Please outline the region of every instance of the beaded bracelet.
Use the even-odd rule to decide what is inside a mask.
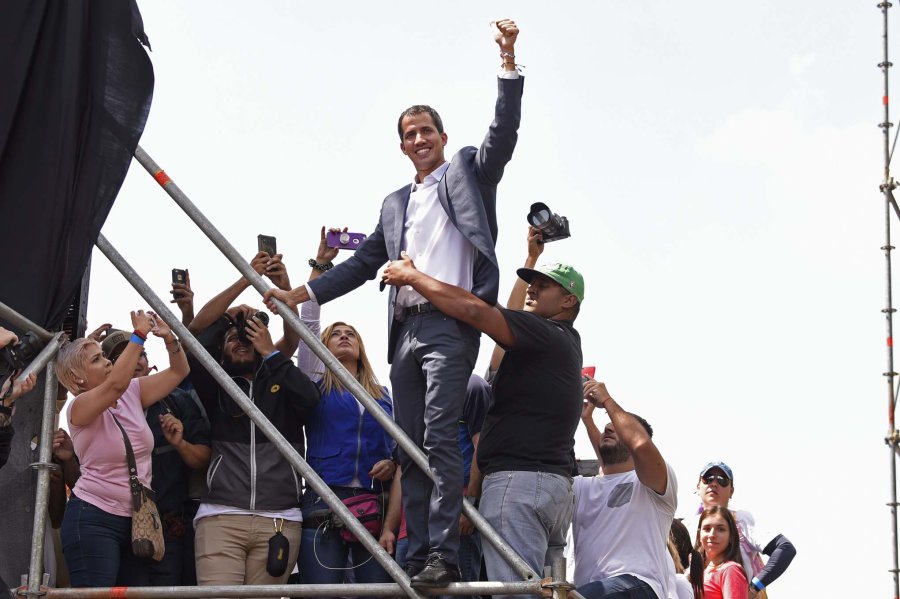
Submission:
[[[309,266],[318,270],[322,272],[329,270],[334,267],[333,262],[323,263],[318,263],[315,259],[311,258],[308,262]]]

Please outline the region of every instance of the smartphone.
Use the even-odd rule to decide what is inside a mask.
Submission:
[[[334,232],[328,231],[326,238],[326,242],[329,247],[333,248],[355,250],[359,248],[367,236],[361,233],[343,232]]]
[[[172,284],[186,284],[186,278],[187,274],[185,269],[176,269],[172,268]]]
[[[270,256],[275,256],[277,252],[276,247],[276,238],[273,236],[269,236],[260,234],[258,237],[258,251],[267,253]]]
[[[595,377],[595,370],[596,370],[594,366],[585,366],[582,370],[582,378],[584,382]]]

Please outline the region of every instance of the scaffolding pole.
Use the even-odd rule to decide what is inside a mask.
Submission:
[[[291,465],[320,496],[339,519],[357,538],[382,567],[400,586],[404,594],[413,598],[420,597],[409,584],[409,579],[399,566],[333,492],[287,441],[284,437],[203,347],[166,305],[108,241],[101,233],[96,245],[134,288],[153,309],[176,333],[186,348],[209,372],[220,386],[243,410],[260,431],[267,437]]]
[[[187,599],[262,597],[309,597],[332,596],[344,597],[367,596],[392,597],[402,593],[402,587],[392,583],[348,584],[224,585],[220,586],[178,587],[126,587],[59,589],[45,588],[46,598],[51,599],[163,599],[169,597]],[[424,595],[434,596],[451,595],[487,595],[523,594],[542,595],[541,581],[523,582],[492,582],[452,583],[446,587],[423,589],[418,590]]]
[[[364,407],[398,443],[424,473],[433,478],[426,456],[423,452],[365,390],[362,386],[327,349],[321,342],[284,303],[275,300],[280,315],[324,364],[358,400]],[[136,159],[261,295],[272,287],[257,273],[176,184],[139,145],[134,154]],[[492,544],[514,570],[526,581],[537,580],[539,576],[505,541],[490,525],[473,506],[463,501],[463,511],[481,533],[483,538]]]
[[[898,436],[895,424],[896,396],[896,374],[893,363],[893,338],[892,329],[894,309],[892,303],[892,260],[891,253],[894,248],[891,244],[891,210],[897,206],[893,196],[893,190],[896,186],[890,174],[891,149],[890,138],[890,130],[892,126],[889,115],[889,70],[893,64],[889,61],[888,30],[888,11],[892,4],[884,0],[876,6],[882,11],[883,23],[883,61],[877,65],[883,72],[883,121],[878,125],[882,129],[884,162],[883,180],[880,189],[884,198],[884,221],[885,241],[881,249],[884,253],[886,281],[886,304],[882,311],[885,316],[886,328],[887,371],[883,373],[887,383],[889,427],[886,442],[890,448],[891,502],[888,504],[891,510],[892,558],[893,597],[900,597],[900,569],[898,551],[897,452],[898,444]]]
[[[48,343],[17,377],[26,377],[32,373],[36,374],[46,368],[38,462],[29,465],[38,471],[35,500],[31,550],[28,575],[26,579],[27,589],[23,594],[32,597],[41,596],[40,587],[43,576],[43,557],[46,532],[47,510],[49,493],[50,471],[59,467],[52,462],[52,441],[56,410],[57,383],[53,366],[53,360],[65,338],[65,333],[61,332],[54,334],[34,323],[4,303],[0,302],[0,317],[20,329],[33,332]]]

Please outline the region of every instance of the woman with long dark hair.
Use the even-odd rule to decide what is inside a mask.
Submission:
[[[702,599],[748,599],[748,580],[741,565],[740,540],[738,529],[732,514],[727,508],[714,506],[704,510],[700,517],[695,546],[705,563]]]

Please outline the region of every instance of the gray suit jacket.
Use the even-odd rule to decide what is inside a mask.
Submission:
[[[524,78],[513,79],[498,78],[498,92],[494,119],[480,148],[465,147],[452,158],[450,166],[438,186],[438,197],[451,222],[476,248],[472,293],[491,305],[496,304],[499,285],[499,270],[494,249],[498,231],[496,212],[496,189],[516,145],[521,113],[521,100]],[[400,255],[406,209],[412,185],[408,184],[385,197],[376,229],[350,258],[306,285],[312,289],[319,304],[323,304],[350,291],[375,278],[388,260],[398,259]],[[397,289],[391,286],[389,297],[388,324],[389,328],[388,363],[392,361],[395,346],[394,307]]]

